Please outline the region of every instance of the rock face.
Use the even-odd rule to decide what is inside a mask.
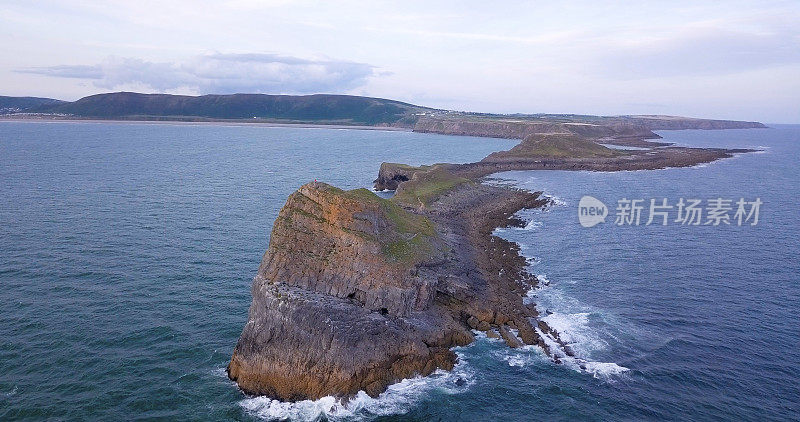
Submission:
[[[529,119],[498,118],[474,120],[462,118],[422,118],[417,120],[413,128],[415,132],[448,134],[453,135],[522,139],[532,134],[551,133],[574,134],[582,136],[601,137],[630,137],[659,138],[645,126],[619,122],[608,122],[600,125],[594,122],[578,121],[541,120],[537,121]]]
[[[432,222],[424,217],[407,213],[394,203],[381,199],[365,189],[347,192],[322,183],[312,183],[302,187],[290,197],[279,214],[271,235],[271,246],[258,271],[258,277],[341,299],[350,299],[366,309],[400,317],[428,308],[433,300],[437,280],[414,269],[421,265],[430,265],[444,259],[444,245],[435,232]]]
[[[317,182],[305,185],[290,196],[274,224],[269,247],[253,283],[250,314],[227,370],[243,391],[288,400],[314,399],[328,395],[349,396],[363,390],[374,397],[391,383],[419,374],[427,375],[438,368],[451,369],[457,357],[449,348],[474,341],[468,320],[480,330],[495,328],[508,334],[507,341],[536,343],[535,332],[527,317],[536,316],[535,310],[522,304],[522,296],[535,280],[519,276],[524,260],[518,254],[503,253],[504,240],[490,236],[490,226],[507,223],[510,215],[523,206],[540,206],[543,202],[533,194],[488,186],[477,192],[468,187],[453,190],[429,209],[413,212],[397,203],[380,198],[366,190],[345,191]],[[502,328],[507,322],[517,325],[522,341]],[[465,199],[475,206],[463,207]],[[486,220],[491,213],[496,220]]]
[[[415,173],[422,172],[426,172],[433,169],[440,168],[449,168],[452,164],[437,164],[430,166],[422,166],[416,167],[398,163],[389,163],[383,162],[380,167],[378,177],[374,182],[374,186],[376,190],[395,190],[402,183],[411,179]]]
[[[437,368],[450,369],[457,358],[448,348],[472,342],[472,335],[456,313],[435,304],[442,269],[446,267],[448,248],[428,218],[410,213],[364,189],[346,192],[322,183],[310,183],[290,196],[275,222],[269,247],[253,283],[253,299],[248,322],[236,347],[228,369],[229,375],[244,391],[290,400],[321,397],[327,395],[353,395],[361,389],[375,396],[390,383],[417,374],[427,375]]]
[[[413,131],[454,135],[522,139],[534,134],[555,133],[579,135],[583,137],[624,139],[629,138],[661,138],[652,130],[699,129],[725,129],[762,128],[767,127],[758,122],[750,122],[702,119],[673,116],[591,116],[569,115],[485,115],[484,116],[449,114],[418,118],[412,126]]]

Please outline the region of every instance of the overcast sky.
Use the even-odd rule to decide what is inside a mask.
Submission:
[[[651,2],[455,1],[262,1],[244,0],[222,1],[137,0],[119,1],[0,1],[0,95],[31,95],[73,100],[90,94],[120,90],[190,94],[250,92],[298,94],[339,93],[384,97],[449,109],[506,113],[667,114],[780,122],[800,122],[800,1],[678,1]]]

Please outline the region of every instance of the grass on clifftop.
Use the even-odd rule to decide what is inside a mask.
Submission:
[[[400,185],[397,190],[395,195],[392,200],[399,203],[403,203],[414,206],[422,205],[426,207],[447,192],[462,184],[473,182],[469,179],[456,176],[444,169],[439,168],[423,173],[419,173],[415,178]]]
[[[435,254],[437,249],[433,241],[436,236],[434,224],[428,218],[408,212],[392,201],[382,198],[365,188],[361,188],[348,191],[339,190],[343,196],[360,202],[373,204],[378,206],[394,228],[394,232],[376,239],[381,245],[381,249],[384,256],[388,261],[408,265],[426,260]]]
[[[581,158],[614,157],[628,154],[624,151],[611,149],[590,140],[573,135],[568,135],[554,135],[534,136],[527,138],[521,143],[508,151],[495,153],[491,155],[494,157],[542,157],[565,158]]]
[[[420,233],[427,236],[431,236],[435,234],[433,223],[428,219],[422,216],[410,213],[391,201],[380,197],[369,190],[364,188],[361,188],[343,192],[345,196],[365,202],[370,202],[380,205],[386,216],[400,233],[411,234]]]

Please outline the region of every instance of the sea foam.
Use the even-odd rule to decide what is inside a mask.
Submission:
[[[437,370],[428,377],[417,377],[403,380],[388,387],[386,391],[374,399],[361,390],[355,397],[343,402],[331,395],[315,400],[305,400],[297,402],[285,402],[262,396],[244,399],[238,403],[250,415],[267,421],[290,420],[312,421],[317,420],[344,421],[354,421],[371,420],[379,417],[406,413],[434,392],[446,394],[459,394],[467,391],[474,383],[474,372],[462,352],[456,347],[455,351],[460,359],[452,371]]]

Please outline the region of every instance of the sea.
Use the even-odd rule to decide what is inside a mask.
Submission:
[[[495,234],[518,243],[541,284],[527,294],[576,355],[556,363],[534,345],[515,350],[484,336],[456,351],[460,359],[454,370],[402,381],[375,399],[362,394],[344,403],[332,398],[292,403],[245,395],[226,377],[225,367],[248,316],[251,283],[268,242],[271,227],[288,194],[314,179],[345,188],[370,187],[382,161],[422,164],[476,161],[494,151],[511,148],[518,141],[391,131],[203,124],[0,121],[0,420],[318,420],[322,421],[591,420],[764,420],[795,421],[800,419],[800,164],[800,125],[771,125],[769,129],[659,131],[666,141],[688,146],[752,148],[760,151],[690,168],[621,172],[518,171],[495,174],[486,181],[540,192],[552,200],[543,210],[520,211],[525,227],[498,229]],[[607,216],[591,228],[579,223],[579,204],[586,195],[605,205]],[[698,200],[703,214],[699,225],[679,221],[680,201]],[[630,204],[641,206],[638,221],[625,212]],[[728,224],[709,218],[722,210],[729,214]],[[654,205],[666,205],[654,219],[647,224]],[[738,201],[748,210],[737,222]]]

